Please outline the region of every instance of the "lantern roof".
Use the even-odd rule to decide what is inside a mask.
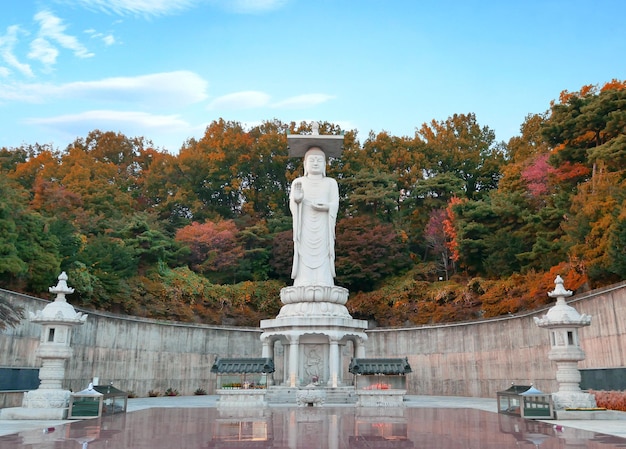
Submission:
[[[48,323],[65,324],[71,325],[78,324],[82,324],[86,321],[87,315],[77,311],[66,300],[65,295],[74,292],[74,289],[67,286],[67,275],[63,271],[58,278],[58,284],[54,287],[50,287],[49,291],[56,294],[55,300],[50,303],[42,310],[30,314],[30,321],[42,324]]]

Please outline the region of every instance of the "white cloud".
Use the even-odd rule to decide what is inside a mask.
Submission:
[[[175,71],[132,77],[116,77],[93,81],[72,82],[60,85],[27,83],[8,85],[0,85],[0,99],[11,100],[19,100],[31,102],[44,102],[58,98],[69,100],[75,99],[94,100],[109,103],[130,103],[153,107],[162,106],[172,108],[199,102],[206,99],[208,83],[195,73],[187,71]]]
[[[200,0],[64,0],[67,3],[79,5],[88,9],[121,15],[161,16],[166,15],[187,9],[200,2]]]
[[[222,96],[212,101],[209,106],[209,109],[249,109],[262,107],[268,105],[270,99],[269,95],[263,92],[255,91],[243,91]]]
[[[243,91],[218,97],[209,104],[209,109],[250,109],[270,106],[271,108],[291,109],[306,108],[327,102],[336,97],[325,94],[305,94],[292,97],[270,104],[270,95],[266,93],[258,91]]]
[[[111,35],[107,35],[102,37],[102,41],[108,46],[113,45],[116,41],[114,36]]]
[[[336,97],[330,95],[324,94],[304,94],[297,96],[291,97],[273,104],[272,106],[276,108],[288,108],[292,109],[299,108],[305,108],[316,105],[324,103]]]
[[[88,29],[83,32],[89,35],[91,39],[98,39],[100,40],[107,46],[113,45],[116,41],[115,37],[111,34],[105,35],[102,33],[100,33],[93,29]]]
[[[8,27],[5,35],[0,35],[0,57],[9,67],[17,70],[28,77],[34,76],[31,68],[29,64],[23,63],[18,60],[14,53],[14,48],[18,41],[18,34],[22,32],[19,26],[13,25]],[[10,73],[10,69],[5,68],[1,71],[6,74]]]
[[[207,98],[206,92],[208,83],[195,73],[187,71],[175,71],[132,77],[116,77],[90,82],[77,82],[65,84],[58,89],[57,95],[64,96],[81,97],[86,96],[90,98],[108,101],[113,100],[119,102],[138,102],[148,105],[173,107],[195,103]]]
[[[217,5],[222,8],[237,13],[260,13],[275,10],[280,8],[286,4],[289,0],[211,0],[212,3]]]
[[[87,9],[120,15],[136,15],[150,17],[157,17],[172,14],[189,9],[201,3],[207,2],[225,10],[237,13],[260,13],[275,10],[285,5],[290,0],[57,0],[57,1],[73,5],[77,5]]]
[[[65,33],[66,28],[61,19],[49,12],[44,10],[37,13],[34,17],[39,24],[40,28],[38,32],[38,36],[31,44],[31,50],[28,55],[30,58],[38,60],[47,66],[54,64],[59,53],[53,45],[52,42],[66,49],[73,51],[74,55],[80,58],[88,58],[93,56],[94,54],[88,51],[86,47],[78,41],[76,37],[69,35]]]
[[[39,37],[33,40],[30,45],[31,49],[28,55],[29,58],[38,60],[47,66],[54,65],[59,54],[59,52],[56,47],[52,46],[48,40]]]
[[[69,143],[81,135],[85,135],[94,130],[119,132],[130,137],[144,137],[154,142],[156,146],[176,152],[189,137],[202,132],[205,127],[192,126],[178,115],[160,115],[137,111],[101,110],[92,110],[81,113],[62,115],[45,118],[30,118],[23,121],[25,124],[45,129],[45,135],[50,139]]]
[[[26,119],[24,122],[28,124],[43,125],[71,129],[76,127],[77,125],[84,126],[88,129],[113,129],[121,127],[137,127],[155,129],[160,129],[164,127],[172,129],[185,129],[189,128],[189,124],[177,115],[157,115],[144,112],[130,111],[102,110],[94,110],[76,114],[69,114],[46,118],[34,118]]]

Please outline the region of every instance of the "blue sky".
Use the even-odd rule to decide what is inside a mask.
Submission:
[[[250,126],[275,118],[285,122],[330,121],[348,130],[356,129],[361,142],[372,132],[386,131],[395,136],[412,136],[424,122],[442,121],[456,113],[475,113],[479,124],[494,129],[498,141],[517,135],[526,115],[546,111],[562,90],[577,91],[584,85],[626,79],[626,3],[622,0],[528,0],[524,1],[454,0],[22,0],[2,3],[0,7],[0,147],[14,147],[26,144],[48,144],[60,149],[93,130],[122,132],[129,137],[144,136],[158,148],[176,153],[188,138],[201,138],[207,125],[220,117]]]

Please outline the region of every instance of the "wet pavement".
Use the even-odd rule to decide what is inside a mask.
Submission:
[[[271,407],[257,410],[239,409],[222,410],[215,408],[215,396],[129,399],[128,413],[78,421],[23,423],[23,429],[0,437],[0,449],[28,448],[55,449],[75,448],[156,449],[250,448],[303,449],[419,448],[455,449],[558,448],[584,448],[595,449],[626,448],[626,440],[619,431],[626,433],[626,419],[616,423],[586,423],[600,429],[604,426],[617,435],[583,429],[573,421],[534,421],[496,413],[496,401],[492,399],[424,397],[408,397],[405,408],[367,407]],[[7,421],[0,421],[0,431],[7,432]]]

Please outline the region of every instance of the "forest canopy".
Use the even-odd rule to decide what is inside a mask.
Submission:
[[[329,160],[328,175],[338,180],[341,198],[336,240],[336,283],[351,290],[347,306],[353,316],[380,326],[400,326],[468,320],[530,310],[547,304],[557,273],[564,278],[567,289],[582,291],[624,280],[626,264],[626,81],[613,80],[601,86],[584,86],[577,92],[564,91],[543,113],[527,115],[518,135],[507,142],[496,142],[494,131],[479,124],[474,113],[458,114],[418,126],[413,137],[371,133],[360,143],[356,130],[345,130],[330,122],[320,122],[320,134],[344,134],[343,157]],[[290,182],[302,173],[302,161],[288,156],[286,133],[311,133],[311,124],[269,120],[248,130],[239,123],[217,119],[208,126],[202,139],[185,141],[176,155],[159,150],[146,137],[129,137],[113,131],[94,130],[62,149],[39,143],[14,148],[0,147],[0,287],[45,297],[61,271],[66,271],[75,293],[69,299],[75,306],[154,318],[205,323],[257,326],[260,319],[274,318],[280,309],[279,290],[288,285],[293,251],[288,196]],[[0,315],[2,324],[16,322],[7,310]]]

